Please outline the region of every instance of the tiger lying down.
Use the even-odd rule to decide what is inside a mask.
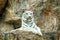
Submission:
[[[34,21],[33,11],[25,11],[22,15],[22,25],[21,26],[23,27],[10,31],[11,32],[18,30],[27,31],[31,31],[31,32],[42,36],[42,34],[40,28],[38,27],[37,26]]]

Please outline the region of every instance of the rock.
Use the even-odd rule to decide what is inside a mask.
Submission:
[[[16,16],[18,15],[14,13],[13,10],[8,10],[8,11],[5,15],[5,20],[4,21],[8,23],[12,23],[15,27],[16,28],[21,27],[21,21],[20,17]]]
[[[4,40],[5,36],[5,34],[0,34],[0,40]]]
[[[3,14],[1,13],[5,10],[5,6],[7,5],[7,0],[0,0],[0,14]]]
[[[17,16],[13,11],[14,10],[8,10],[8,11],[5,15],[5,20],[6,22],[10,21],[14,20],[12,21],[18,20],[21,18]]]
[[[6,32],[10,31],[14,29],[12,24],[9,24],[4,22],[0,22],[0,32]]]
[[[34,33],[27,31],[17,30],[13,32],[11,32],[5,33],[7,32],[3,33],[0,33],[0,40],[59,40],[60,36],[58,33],[43,33],[43,36],[40,36],[36,34],[32,34]],[[59,37],[59,38],[58,39],[58,37]]]

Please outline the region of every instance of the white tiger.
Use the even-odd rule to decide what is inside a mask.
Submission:
[[[34,21],[33,11],[25,11],[22,16],[22,28],[21,26],[20,30],[29,31],[30,31],[36,34],[42,35],[40,28],[38,27],[37,26]]]
[[[39,27],[38,28],[34,21],[33,11],[25,11],[22,15],[22,27],[18,29],[15,29],[18,30],[27,31],[31,31],[31,32],[42,36],[42,33]],[[16,30],[14,30],[10,31],[12,32]]]

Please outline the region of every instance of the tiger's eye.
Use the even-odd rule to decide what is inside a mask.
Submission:
[[[29,14],[32,15],[32,13]]]

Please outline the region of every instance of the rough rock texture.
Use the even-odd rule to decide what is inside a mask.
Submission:
[[[59,39],[60,35],[56,33],[43,33],[43,35],[42,36],[35,34],[32,33],[27,31],[20,31],[18,30],[13,32],[9,33],[11,32],[7,33],[0,33],[0,40],[56,40],[60,40],[60,39]]]
[[[5,6],[6,6],[7,0],[0,0],[0,13],[1,15],[3,11]]]
[[[13,10],[8,10],[5,15],[5,19],[4,20],[5,22],[13,24],[16,28],[22,27],[21,26],[21,19],[18,15],[17,17],[17,14],[14,13]]]
[[[44,1],[40,0],[8,0],[9,4],[7,7],[5,13],[6,11],[5,17],[4,15],[4,19],[1,20],[0,18],[1,21],[0,22],[0,40],[60,40],[60,33],[57,32],[60,32],[60,0],[42,0]],[[9,34],[9,30],[10,31],[17,28],[21,27],[21,21],[22,13],[27,10],[28,10],[28,9],[33,11],[34,12],[35,22],[37,25],[38,26],[41,28],[43,35],[44,36],[41,36],[34,34],[30,32],[24,31],[20,31],[18,30],[14,32],[10,33]],[[0,0],[1,2],[0,1],[1,6],[0,4],[0,10],[3,10],[2,9],[2,7],[3,9],[6,2],[6,0]],[[7,31],[8,31],[8,33],[6,33]],[[0,11],[1,13],[2,11]],[[52,33],[53,31],[54,33]],[[14,2],[14,3],[13,4],[13,2]],[[0,16],[1,16],[1,15],[0,14]],[[3,33],[2,34],[2,32],[3,32]],[[56,32],[57,33],[55,33],[55,32]]]
[[[6,32],[10,31],[14,29],[12,24],[7,23],[3,21],[1,21],[0,24],[0,32]]]

